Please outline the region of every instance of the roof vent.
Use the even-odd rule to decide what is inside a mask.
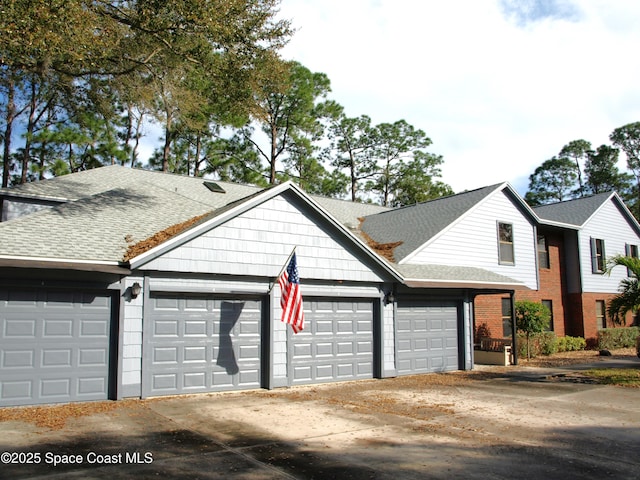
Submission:
[[[226,192],[221,186],[214,182],[206,181],[202,183],[211,191],[217,193],[226,193]]]

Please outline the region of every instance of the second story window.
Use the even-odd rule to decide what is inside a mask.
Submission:
[[[548,269],[550,268],[550,262],[548,245],[546,236],[542,235],[537,235],[537,248],[538,256],[539,268]]]
[[[605,269],[605,254],[604,241],[603,239],[591,238],[591,249],[592,271],[594,273],[604,273]]]
[[[638,245],[628,244],[626,244],[625,248],[626,252],[626,256],[634,258],[639,258],[639,254]],[[627,269],[627,276],[630,277],[634,276],[633,272],[629,269]]]
[[[499,262],[501,264],[513,265],[515,262],[513,236],[513,224],[498,222]]]

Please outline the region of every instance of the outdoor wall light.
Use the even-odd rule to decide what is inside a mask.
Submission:
[[[129,288],[131,288],[130,293],[131,291],[131,298],[135,299],[140,294],[142,289],[141,285],[137,282],[136,282]]]
[[[393,293],[394,292],[387,292],[389,293],[385,294],[384,300],[384,304],[387,305],[395,302],[395,297]]]

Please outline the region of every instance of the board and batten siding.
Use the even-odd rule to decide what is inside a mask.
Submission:
[[[193,273],[206,273],[276,277],[293,249],[297,246],[296,253],[301,277],[328,280],[378,282],[382,279],[323,230],[320,226],[301,212],[293,203],[279,195],[226,222],[147,263],[140,269]]]
[[[502,191],[497,191],[459,220],[432,240],[407,261],[412,264],[427,264],[477,267],[521,281],[529,288],[537,289],[536,242],[534,226]],[[513,224],[515,265],[500,265],[498,257],[498,222]]]
[[[640,246],[640,238],[619,209],[611,199],[601,207],[595,214],[583,227],[579,233],[580,260],[583,286],[583,292],[602,293],[617,293],[620,281],[627,277],[627,271],[625,267],[615,267],[609,275],[605,273],[593,273],[591,254],[591,238],[604,240],[604,251],[606,259],[615,255],[626,255],[625,245],[630,244]]]

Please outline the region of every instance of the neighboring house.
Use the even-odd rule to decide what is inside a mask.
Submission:
[[[638,245],[640,245],[640,226],[619,196],[615,193],[605,193],[589,197],[536,208],[535,213],[548,225],[569,225],[565,230],[565,257],[566,287],[569,315],[565,314],[567,335],[595,338],[599,329],[614,326],[607,322],[605,307],[609,299],[617,293],[621,280],[628,277],[629,273],[624,267],[615,267],[609,275],[606,271],[607,258],[617,255],[638,256]]]
[[[112,166],[0,190],[3,203],[0,236],[0,405],[17,405],[263,388],[473,368],[473,302],[476,295],[536,288],[535,245],[535,215],[507,183],[393,211],[384,208],[309,196],[290,182],[267,189]],[[307,327],[295,336],[280,319],[278,275],[294,247],[297,254]]]
[[[526,299],[541,302],[548,306],[552,313],[551,329],[558,335],[582,336],[593,344],[599,329],[613,326],[607,318],[606,307],[608,302],[618,291],[620,281],[629,275],[624,267],[615,267],[610,274],[606,272],[606,259],[615,255],[637,256],[640,243],[640,226],[616,193],[605,193],[592,196],[538,207],[533,209],[538,218],[537,237],[539,287],[534,290],[516,293],[516,300]],[[475,326],[491,332],[492,336],[511,336],[510,322],[511,299],[503,295],[495,296],[483,296],[476,299]],[[497,318],[504,318],[504,326]]]

